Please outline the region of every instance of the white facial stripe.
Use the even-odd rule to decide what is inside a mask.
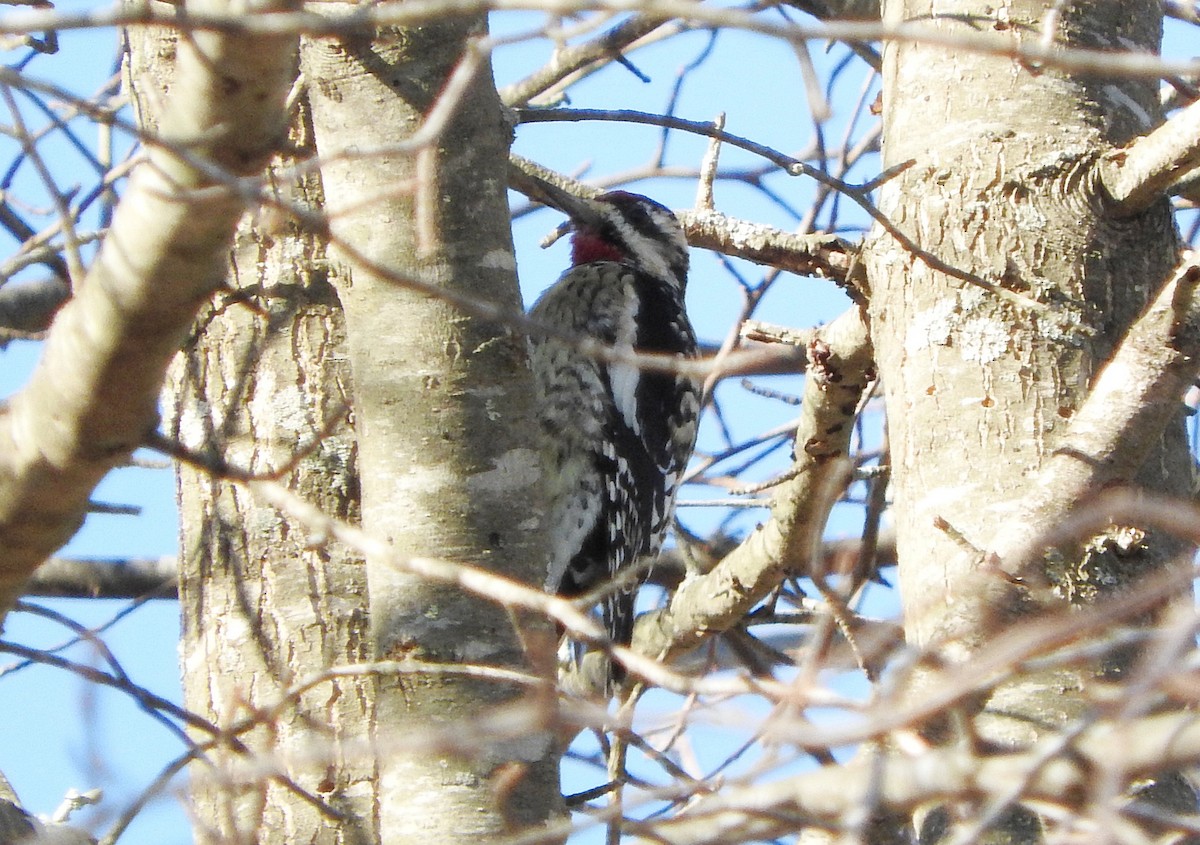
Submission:
[[[643,234],[628,223],[623,216],[615,213],[612,218],[614,226],[629,249],[635,262],[657,278],[676,282],[676,278],[670,266],[669,257],[661,242],[652,237]],[[658,234],[666,240],[670,249],[679,251],[682,255],[686,248],[686,243],[681,243],[677,228],[670,221],[662,220],[662,212],[652,211],[651,215],[659,230]]]

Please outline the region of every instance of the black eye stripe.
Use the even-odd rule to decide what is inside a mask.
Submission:
[[[582,261],[615,260],[634,264],[682,289],[685,285],[689,259],[687,245],[680,221],[669,208],[644,196],[623,191],[611,191],[594,198],[600,206],[585,228],[577,229],[575,244],[583,243],[597,248],[578,253],[586,257]]]
[[[648,237],[656,237],[668,229],[666,220],[674,217],[668,208],[648,198],[620,191],[605,193],[599,199],[609,202],[618,209],[620,218],[636,232]]]

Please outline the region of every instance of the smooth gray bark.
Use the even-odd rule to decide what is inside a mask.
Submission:
[[[480,18],[378,32],[376,39],[310,40],[303,46],[303,72],[309,88],[335,252],[351,270],[338,287],[346,312],[362,473],[363,527],[399,555],[444,558],[539,584],[543,576],[540,472],[524,336],[466,314],[441,295],[474,299],[520,312],[506,199],[508,128],[484,57],[472,52],[471,38],[484,30]],[[367,560],[373,649],[380,658],[415,661],[412,673],[381,681],[372,731],[379,752],[381,843],[466,843],[544,822],[560,812],[552,687],[554,634],[545,620],[526,618],[450,584],[432,583],[396,569],[390,557]],[[497,719],[500,707],[531,708],[541,726],[513,735],[480,733],[469,751],[416,740]],[[541,690],[530,692],[519,684],[436,669],[471,664],[541,673]],[[392,147],[363,164],[347,151]],[[411,750],[401,755],[385,751],[398,743]]]

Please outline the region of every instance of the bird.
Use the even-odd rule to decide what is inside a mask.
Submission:
[[[684,304],[690,255],[682,226],[670,209],[647,197],[622,190],[584,199],[539,179],[535,198],[567,214],[571,241],[571,266],[537,301],[528,314],[539,331],[529,335],[547,495],[550,546],[545,589],[570,599],[588,594],[659,553],[672,519],[676,495],[695,444],[701,404],[701,387],[692,377],[666,369],[639,367],[634,353],[654,353],[684,360],[695,357],[698,343]],[[613,644],[631,644],[637,578],[624,578],[600,600],[605,633]],[[584,339],[612,348],[614,356],[597,356],[579,347]],[[624,680],[623,667],[609,663],[610,686]]]

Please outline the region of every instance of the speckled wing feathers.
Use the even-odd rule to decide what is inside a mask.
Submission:
[[[700,391],[693,382],[670,373],[644,371],[627,364],[605,364],[583,354],[560,338],[540,337],[531,340],[531,355],[538,384],[539,416],[545,439],[551,547],[547,587],[564,595],[577,595],[594,589],[642,557],[657,555],[668,528],[676,492],[695,440]],[[694,356],[695,339],[685,314],[681,288],[626,264],[605,261],[575,266],[534,306],[530,316],[567,334],[596,339],[615,348]],[[611,594],[602,606],[606,627],[616,642],[628,643],[632,632],[634,587]]]

